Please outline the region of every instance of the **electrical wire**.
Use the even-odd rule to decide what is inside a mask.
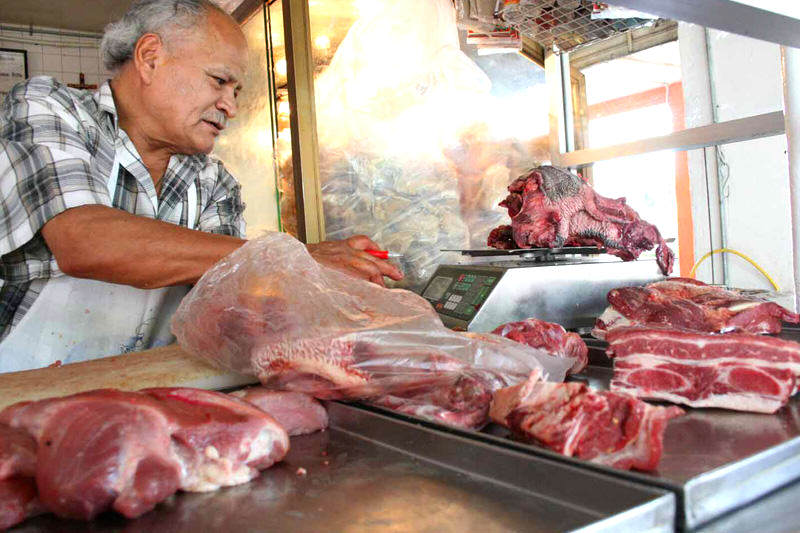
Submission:
[[[730,253],[739,256],[748,262],[758,270],[770,283],[776,292],[780,291],[779,287],[773,279],[761,266],[748,256],[736,250],[729,248],[719,248],[711,251],[703,255],[693,266],[689,274],[689,278],[695,278],[695,274],[697,269],[702,262],[714,254],[721,253]]]

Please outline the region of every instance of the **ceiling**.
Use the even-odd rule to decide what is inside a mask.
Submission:
[[[0,23],[31,25],[62,29],[97,33],[101,33],[106,25],[121,18],[133,0],[0,0]],[[243,0],[213,0],[227,11],[232,12]]]
[[[133,0],[0,0],[0,22],[6,23],[30,25],[97,33],[101,33],[105,25],[112,21],[119,19]]]

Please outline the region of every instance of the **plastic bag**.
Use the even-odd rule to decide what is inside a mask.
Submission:
[[[383,288],[318,264],[308,253],[303,244],[284,233],[269,233],[246,244],[211,268],[188,294],[173,317],[172,330],[183,349],[226,369],[256,376],[268,387],[309,393],[319,398],[362,399],[427,390],[436,385],[463,385],[465,375],[478,384],[470,383],[471,398],[523,380],[535,369],[541,369],[549,380],[561,381],[574,360],[557,358],[498,336],[457,333],[445,328],[427,301],[408,290]],[[462,399],[450,395],[448,406],[458,408]]]
[[[491,84],[487,76],[460,49],[453,5],[449,0],[371,0],[338,48],[330,66],[317,78],[315,87],[320,153],[320,168],[327,238],[338,239],[363,232],[389,250],[404,254],[400,262],[406,277],[399,286],[421,290],[439,263],[456,260],[440,251],[470,247],[468,225],[460,213],[458,176],[443,149],[458,142],[459,132],[474,120],[475,109],[482,107],[480,99],[488,96]]]

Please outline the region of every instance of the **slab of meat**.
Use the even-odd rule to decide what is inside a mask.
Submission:
[[[628,327],[612,329],[607,335],[609,356],[614,357],[614,375],[611,385],[612,390],[629,393],[641,398],[663,400],[695,407],[714,407],[745,411],[772,413],[784,405],[796,390],[800,376],[800,344],[772,337],[736,333],[717,335],[659,328]]]
[[[4,530],[24,520],[28,517],[45,512],[38,500],[35,482],[36,466],[36,444],[32,437],[23,430],[0,425],[0,530]]]
[[[610,305],[598,319],[592,334],[603,340],[607,331],[616,327],[636,325],[667,327],[699,332],[720,333],[735,331],[757,334],[775,334],[781,331],[782,322],[800,323],[800,315],[791,312],[773,302],[746,295],[739,291],[712,286],[696,280],[685,278],[672,278],[640,287],[624,287],[609,291],[607,298]]]
[[[496,391],[489,414],[492,420],[508,427],[517,435],[568,456],[622,469],[653,470],[657,468],[663,449],[663,434],[668,420],[684,413],[679,407],[662,407],[650,405],[627,394],[592,390],[582,383],[551,383],[542,381],[534,372],[526,383]]]
[[[626,204],[624,198],[612,199],[601,196],[579,177],[563,169],[551,166],[541,166],[518,178],[508,186],[509,195],[499,204],[507,209],[512,222],[510,233],[507,226],[501,226],[490,232],[487,245],[501,249],[543,247],[556,248],[564,246],[603,246],[609,253],[627,261],[634,260],[643,252],[657,246],[656,254],[657,262],[662,272],[666,275],[672,271],[674,256],[655,226],[642,220],[637,213]]]
[[[523,321],[507,323],[496,328],[492,333],[542,350],[557,357],[576,358],[575,362],[568,372],[573,373],[581,372],[588,363],[588,349],[585,343],[577,333],[568,333],[561,325],[532,318]]]
[[[328,427],[328,415],[323,405],[308,394],[296,392],[271,390],[263,387],[250,387],[230,394],[253,404],[273,417],[287,432],[291,436],[307,434],[322,430]]]
[[[46,509],[62,517],[88,520],[102,512],[112,509],[130,518],[143,514],[179,489],[201,491],[248,481],[260,470],[281,459],[288,449],[288,435],[271,417],[246,402],[215,392],[177,388],[127,392],[109,389],[86,392],[65,397],[15,404],[0,412],[0,422],[18,431],[23,429],[33,440],[37,449],[35,475],[39,499]]]
[[[415,416],[446,425],[464,429],[479,429],[486,425],[492,394],[492,386],[479,376],[460,375],[451,383],[440,383],[425,387],[411,389],[373,399],[369,403],[401,413]]]

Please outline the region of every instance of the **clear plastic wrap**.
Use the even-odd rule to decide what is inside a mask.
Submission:
[[[461,130],[476,120],[475,111],[488,96],[492,84],[482,70],[460,51],[453,4],[448,0],[407,0],[400,2],[373,0],[342,42],[328,68],[317,78],[316,87],[321,176],[327,237],[333,240],[363,232],[386,248],[404,254],[400,264],[407,276],[401,286],[420,290],[439,263],[451,260],[440,250],[468,248],[470,244],[468,225],[462,216],[458,175],[444,148],[458,143]]]
[[[172,329],[183,349],[222,368],[257,376],[267,387],[308,393],[320,398],[377,398],[390,394],[412,395],[415,390],[430,392],[431,386],[460,387],[443,408],[459,410],[464,403],[465,378],[469,379],[468,397],[484,397],[486,392],[524,380],[532,370],[541,369],[548,380],[561,381],[574,359],[562,359],[497,336],[464,334],[446,329],[427,301],[413,293],[402,289],[386,289],[318,264],[308,253],[304,245],[286,234],[269,233],[244,245],[208,271],[184,299],[173,318]]]

